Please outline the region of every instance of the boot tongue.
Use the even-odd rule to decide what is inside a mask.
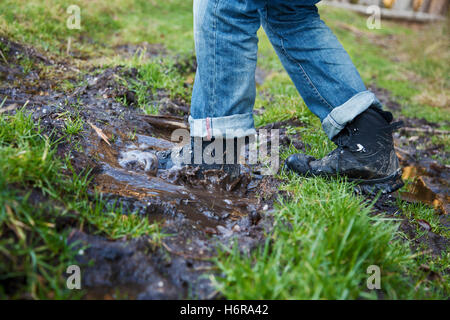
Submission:
[[[337,145],[344,146],[354,145],[354,141],[351,141],[353,136],[358,135],[372,135],[380,129],[390,125],[389,124],[393,118],[391,113],[380,109],[375,107],[370,107],[365,111],[357,116],[353,121],[349,122],[345,127],[333,140]]]
[[[382,110],[376,107],[369,107],[371,108],[375,111],[377,112],[385,119],[388,124],[392,122],[393,120],[393,116],[391,112]]]
[[[375,107],[371,107],[359,115],[351,122],[347,124],[343,130],[336,136],[332,140],[337,146],[349,148],[352,151],[365,152],[365,148],[364,145],[370,145],[374,140],[376,135],[390,135],[392,131],[397,127],[397,123],[390,124],[393,119],[392,113],[380,109]]]

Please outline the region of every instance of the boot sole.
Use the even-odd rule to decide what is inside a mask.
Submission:
[[[381,191],[384,194],[392,193],[404,186],[404,183],[401,178],[402,174],[401,167],[395,172],[387,177],[376,179],[358,179],[348,178],[348,181],[351,182],[356,183],[355,190],[359,193],[372,194],[376,194]],[[325,174],[321,175],[315,175],[310,173],[304,174],[300,174],[291,169],[285,164],[281,170],[288,170],[296,173],[303,176],[308,177],[312,177],[319,176],[328,178],[334,176]]]
[[[402,174],[402,170],[399,168],[396,172],[386,177],[378,179],[372,179],[368,180],[360,179],[348,179],[348,181],[353,182],[357,184],[355,188],[357,192],[369,194],[376,194],[381,191],[384,194],[393,193],[405,185],[401,178]]]

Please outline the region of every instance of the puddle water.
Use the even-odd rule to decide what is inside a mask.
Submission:
[[[122,167],[131,169],[137,166],[141,169],[150,174],[156,175],[158,168],[158,159],[156,155],[152,153],[148,152],[144,152],[137,150],[130,150],[132,151],[121,152],[120,156],[119,163]]]
[[[173,143],[164,139],[138,134],[132,141],[123,136],[116,139],[110,146],[94,134],[87,144],[88,154],[96,158],[102,170],[92,179],[97,191],[119,197],[125,206],[130,205],[132,210],[137,209],[148,217],[150,222],[160,222],[163,228],[163,232],[172,235],[164,239],[164,248],[156,249],[150,255],[145,236],[124,242],[107,240],[101,237],[76,232],[73,239],[89,244],[89,249],[84,260],[95,258],[97,267],[85,272],[90,278],[86,280],[86,287],[90,289],[86,298],[116,298],[115,292],[126,294],[128,298],[148,299],[178,298],[187,296],[188,287],[204,298],[209,297],[215,291],[210,282],[201,278],[203,268],[210,268],[211,262],[206,261],[213,253],[218,242],[224,243],[236,235],[242,248],[250,248],[261,242],[263,232],[251,218],[257,210],[257,200],[245,197],[246,192],[251,189],[250,181],[245,174],[237,188],[230,192],[224,191],[235,181],[227,181],[227,177],[219,172],[205,172],[203,180],[195,180],[195,170],[185,168],[164,170],[154,165],[155,153],[173,148]],[[245,230],[252,230],[252,237],[247,236]],[[168,261],[165,249],[172,255]]]
[[[168,150],[176,146],[175,145],[175,144],[169,141],[149,136],[137,134],[136,136],[137,140],[137,144],[139,149],[152,149],[160,151],[164,150]]]
[[[236,220],[248,214],[255,206],[255,200],[246,198],[239,193],[226,192],[223,188],[225,184],[222,176],[217,172],[202,180],[192,181],[192,175],[184,169],[158,169],[156,152],[167,150],[175,146],[172,142],[162,139],[144,135],[136,135],[136,140],[125,143],[118,138],[111,147],[93,135],[90,154],[96,154],[100,160],[102,172],[94,178],[96,189],[101,192],[134,198],[144,202],[148,199],[150,204],[156,200],[172,205],[176,214],[180,214],[191,221],[196,225],[210,229],[224,224],[225,220]],[[148,218],[152,220],[164,220],[171,217],[157,213]]]

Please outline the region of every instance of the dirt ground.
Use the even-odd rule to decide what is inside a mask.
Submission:
[[[159,92],[160,99],[165,99],[160,110],[162,118],[143,115],[141,110],[133,106],[135,95],[116,79],[136,79],[136,70],[123,67],[90,70],[83,78],[85,85],[76,88],[69,93],[62,90],[56,83],[62,79],[81,80],[75,68],[63,62],[57,63],[33,50],[0,38],[3,43],[8,42],[11,50],[28,56],[31,60],[55,67],[57,77],[48,78],[35,68],[26,75],[13,58],[8,65],[0,64],[0,100],[8,96],[4,106],[12,112],[24,104],[36,121],[40,120],[46,134],[55,139],[62,137],[67,114],[75,114],[84,120],[84,130],[70,141],[58,144],[58,156],[70,154],[73,167],[79,171],[90,167],[92,178],[91,189],[104,193],[108,201],[121,203],[127,210],[161,223],[163,233],[171,235],[164,238],[161,246],[156,246],[148,236],[135,239],[125,238],[113,241],[86,228],[80,230],[75,221],[63,221],[63,227],[71,229],[70,242],[78,242],[77,250],[87,246],[79,256],[79,263],[85,266],[82,286],[88,290],[85,298],[109,298],[118,291],[123,297],[145,299],[167,299],[193,297],[203,299],[219,298],[208,275],[215,271],[211,259],[220,245],[232,245],[235,240],[242,252],[248,252],[265,241],[266,235],[270,233],[274,201],[279,196],[278,185],[282,182],[272,177],[261,176],[257,168],[244,168],[244,174],[233,182],[221,172],[211,171],[200,181],[191,170],[167,170],[155,160],[156,153],[165,153],[175,145],[168,138],[173,127],[185,127],[189,108],[181,102],[170,100],[166,92]],[[381,196],[375,204],[374,213],[403,218],[401,229],[413,239],[417,222],[408,219],[395,202],[396,196],[411,202],[419,201],[434,205],[444,227],[450,227],[448,215],[450,168],[431,157],[443,149],[441,145],[435,145],[425,133],[433,134],[436,125],[423,120],[403,118],[406,127],[395,134],[396,147],[407,177],[418,177],[409,192]],[[430,230],[425,235],[410,244],[413,248],[425,241],[436,255],[449,246],[450,241]],[[281,145],[288,146],[291,142],[298,149],[304,148],[299,136],[289,136],[283,126],[302,126],[295,119],[266,126],[281,129]],[[399,105],[392,101],[387,91],[371,87],[391,111],[398,111]],[[124,106],[115,99],[125,95],[132,106]],[[117,49],[132,55],[134,48],[123,46]],[[151,54],[165,49],[154,46],[146,52]],[[182,67],[196,68],[184,60]],[[103,140],[98,132],[107,136]]]

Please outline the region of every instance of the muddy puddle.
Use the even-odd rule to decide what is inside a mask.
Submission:
[[[247,185],[239,185],[240,189],[233,192],[227,192],[227,185],[237,185],[243,181],[241,176],[238,181],[225,181],[227,178],[223,172],[217,171],[211,171],[201,180],[196,180],[195,173],[185,168],[177,168],[165,169],[158,165],[158,152],[167,152],[176,145],[164,139],[138,134],[135,141],[117,142],[112,146],[107,145],[104,141],[95,136],[91,136],[93,148],[87,151],[99,158],[98,163],[101,167],[101,173],[95,176],[94,184],[100,192],[132,197],[144,202],[157,200],[173,205],[176,212],[200,227],[214,228],[218,225],[224,225],[227,220],[237,220],[255,210],[257,205],[255,200],[244,196]],[[168,218],[162,214],[157,217],[162,221]],[[150,217],[153,221],[158,219]]]
[[[85,271],[88,275],[85,282],[88,293],[86,298],[117,297],[115,290],[130,298],[184,298],[188,297],[211,298],[216,294],[207,275],[212,269],[211,259],[220,245],[230,245],[237,239],[241,250],[248,252],[263,241],[264,235],[270,228],[270,223],[259,215],[263,203],[256,199],[254,191],[255,183],[247,173],[232,182],[222,171],[210,170],[199,180],[194,169],[180,168],[167,169],[160,162],[161,155],[178,146],[167,139],[174,128],[187,128],[183,117],[153,117],[132,114],[134,127],[126,120],[110,119],[111,125],[94,125],[82,141],[85,156],[94,160],[96,167],[92,182],[93,188],[119,202],[129,212],[146,216],[150,221],[160,223],[162,233],[169,235],[163,239],[161,247],[152,245],[152,240],[145,237],[115,241],[77,231],[72,236],[71,241],[78,241],[89,246],[79,263],[95,260],[94,267]]]

